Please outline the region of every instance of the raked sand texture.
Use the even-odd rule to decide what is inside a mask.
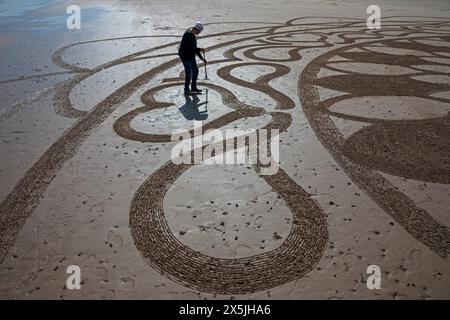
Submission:
[[[381,1],[382,29],[367,30],[367,3],[348,1],[275,1],[269,2],[195,1],[185,9],[181,1],[155,1],[152,7],[143,1],[86,3],[98,13],[86,25],[87,30],[54,32],[58,41],[32,59],[46,65],[33,65],[34,72],[8,70],[0,80],[3,104],[0,111],[0,299],[129,299],[450,299],[450,6],[445,0],[426,5],[419,1]],[[200,164],[178,164],[171,159],[173,131],[184,130],[194,133],[194,120],[202,120],[204,132],[209,129],[277,129],[280,134],[280,168],[274,175],[262,175],[262,163],[238,165],[213,164],[208,157]],[[208,92],[187,100],[183,95],[183,68],[176,54],[182,31],[198,19],[206,25],[197,42],[206,49],[208,79],[204,79],[204,65],[200,64],[199,86]],[[81,290],[70,290],[65,286],[69,264],[81,266]],[[369,290],[366,284],[368,265],[378,265],[381,270],[381,289]],[[64,4],[58,3],[32,10],[34,18],[64,13]],[[233,139],[204,145],[191,153],[215,149],[214,160],[224,156],[222,149]],[[0,48],[14,56],[13,31],[0,34]],[[17,54],[27,62],[35,44],[25,32],[24,50]],[[254,148],[254,141],[247,141],[247,148]]]

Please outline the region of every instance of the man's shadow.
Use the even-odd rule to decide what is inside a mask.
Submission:
[[[206,101],[200,103],[199,104],[200,100],[197,95],[192,96],[192,99],[191,97],[186,95],[185,97],[186,101],[184,105],[178,109],[187,120],[195,120],[199,121],[202,120],[206,120],[208,117],[208,112],[207,108],[208,100],[206,97]],[[205,105],[205,110],[201,111],[198,109],[203,105]],[[207,96],[207,91],[206,94]]]

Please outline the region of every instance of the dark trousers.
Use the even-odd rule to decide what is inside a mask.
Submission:
[[[186,60],[182,60],[183,65],[185,70],[185,83],[184,90],[187,91],[189,90],[189,86],[192,79],[192,90],[198,89],[197,88],[197,84],[198,74],[199,72],[197,64],[195,58],[194,59],[190,61]]]

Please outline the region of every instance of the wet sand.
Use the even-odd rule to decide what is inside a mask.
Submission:
[[[410,1],[379,2],[383,13],[381,30],[366,30],[366,4],[354,1],[249,2],[227,1],[198,2],[181,9],[177,1],[156,1],[150,8],[145,1],[88,3],[85,23],[80,31],[68,31],[58,23],[64,20],[65,3],[57,1],[15,18],[11,27],[0,35],[2,63],[10,66],[0,78],[1,101],[0,126],[1,169],[0,206],[0,297],[22,299],[120,299],[127,298],[165,299],[449,299],[450,207],[450,80],[450,7],[446,1],[411,5]],[[260,175],[261,164],[229,165],[210,164],[180,165],[171,162],[172,131],[193,128],[193,122],[180,111],[187,102],[182,93],[183,71],[175,52],[183,30],[198,19],[206,24],[198,44],[207,48],[208,80],[204,80],[204,68],[200,65],[200,86],[208,90],[207,112],[203,112],[204,129],[278,129],[280,133],[280,168],[275,175]],[[68,290],[65,286],[69,264],[81,266],[82,290]],[[382,270],[381,290],[368,290],[366,267],[377,264]],[[29,18],[34,17],[20,32],[13,28]],[[200,95],[198,103],[205,103],[206,95]]]

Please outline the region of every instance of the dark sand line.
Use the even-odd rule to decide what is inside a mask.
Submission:
[[[448,227],[442,224],[424,210],[416,206],[414,202],[393,185],[380,174],[365,165],[367,161],[362,164],[357,162],[360,158],[354,149],[346,141],[329,116],[321,110],[329,108],[323,105],[329,103],[329,100],[321,101],[317,89],[318,85],[335,87],[335,89],[353,93],[344,95],[343,100],[354,96],[373,95],[382,95],[387,92],[392,95],[399,93],[403,95],[425,97],[448,86],[408,80],[407,84],[400,85],[401,81],[406,79],[398,76],[371,77],[371,81],[365,81],[366,76],[357,75],[337,77],[328,77],[317,79],[317,74],[328,62],[334,56],[349,56],[347,50],[375,43],[392,43],[392,40],[378,40],[355,44],[333,50],[318,57],[308,64],[299,77],[298,90],[303,110],[320,141],[346,173],[376,203],[408,232],[431,250],[442,257],[447,257],[450,252],[450,231]],[[381,130],[378,124],[371,128],[372,134],[383,135],[384,126]],[[449,142],[441,141],[442,152],[448,154]],[[371,63],[385,63],[378,53],[376,60],[372,59]],[[389,172],[400,174],[397,169],[387,168]],[[427,122],[442,122],[442,119],[434,119]],[[433,38],[430,36],[414,38],[418,39]],[[333,103],[343,99],[333,98]],[[411,48],[409,45],[395,47]],[[436,175],[436,170],[431,171],[432,176]],[[409,121],[404,120],[403,125],[407,125]],[[377,168],[383,168],[383,165],[376,165]],[[427,181],[437,179],[428,177]],[[430,46],[420,48],[430,49]],[[397,125],[403,122],[395,121]],[[413,61],[417,59],[408,57]],[[349,139],[350,143],[355,139]],[[442,170],[438,174],[443,175]],[[370,88],[366,87],[370,84]]]

